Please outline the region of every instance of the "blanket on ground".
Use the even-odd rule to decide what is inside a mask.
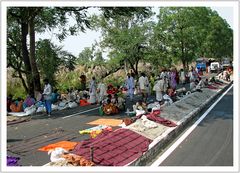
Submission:
[[[150,113],[145,115],[147,118],[148,119],[150,120],[158,123],[169,127],[173,127],[178,126],[173,122],[171,121],[158,116],[160,113],[160,112],[161,111],[157,110],[155,111],[154,111]],[[138,118],[138,119],[142,117],[142,115],[140,115],[136,117]]]
[[[96,165],[105,166],[123,166],[131,162],[140,157],[143,153],[147,151],[148,147],[152,140],[146,138],[128,129],[121,129],[116,130],[112,132],[107,131],[102,133],[98,136],[96,138],[90,139],[83,141],[74,148],[73,153],[83,157],[88,160],[92,160]]]

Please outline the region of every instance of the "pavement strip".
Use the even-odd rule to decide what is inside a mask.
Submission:
[[[188,136],[197,126],[207,115],[216,105],[227,93],[231,88],[232,90],[233,85],[231,85],[228,89],[228,90],[224,92],[222,96],[219,97],[217,101],[215,101],[199,119],[184,133],[172,146],[157,159],[151,166],[152,167],[158,167],[172,152],[185,140]]]
[[[89,112],[100,108],[100,106],[95,108],[94,108],[80,112],[67,116],[66,116],[61,119],[69,118],[74,116],[79,115],[83,113]]]

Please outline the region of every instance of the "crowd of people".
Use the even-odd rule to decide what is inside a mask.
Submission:
[[[89,86],[87,88],[87,77],[83,74],[80,75],[80,88],[76,89],[71,88],[67,90],[67,93],[63,94],[58,93],[58,89],[53,89],[48,79],[44,79],[44,87],[43,91],[38,93],[35,97],[30,93],[25,99],[19,98],[13,100],[12,94],[7,97],[7,112],[21,112],[33,105],[39,106],[45,106],[45,110],[48,116],[51,116],[52,110],[52,104],[58,105],[59,107],[63,107],[70,103],[75,103],[76,105],[85,106],[91,104],[97,104],[101,105],[101,112],[107,115],[118,113],[120,111],[125,110],[126,99],[133,103],[135,95],[139,95],[141,98],[141,103],[147,103],[149,96],[155,92],[155,99],[161,106],[168,98],[174,101],[177,99],[177,93],[181,91],[186,93],[186,84],[189,84],[189,92],[201,91],[201,88],[208,86],[209,82],[208,78],[202,79],[203,71],[192,68],[187,72],[182,69],[178,71],[176,68],[168,69],[162,69],[160,73],[155,76],[154,74],[148,75],[144,72],[140,72],[140,76],[138,77],[133,73],[128,73],[125,80],[121,86],[114,86],[111,84],[106,85],[101,79],[97,82],[94,76],[89,82]],[[218,75],[218,78],[230,81],[230,74],[229,70],[225,70]],[[176,87],[180,84],[183,88]]]

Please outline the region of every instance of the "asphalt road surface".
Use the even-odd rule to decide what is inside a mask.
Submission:
[[[94,126],[86,123],[102,118],[122,119],[128,116],[123,112],[117,115],[109,116],[100,116],[98,110],[99,105],[91,105],[84,107],[80,107],[64,110],[58,111],[54,111],[51,117],[49,117],[45,114],[35,115],[31,116],[31,120],[27,122],[23,122],[18,124],[10,125],[7,126],[7,154],[11,156],[16,156],[20,157],[19,165],[28,166],[42,166],[50,161],[50,156],[48,156],[46,152],[38,151],[37,149],[45,145],[65,140],[75,141],[78,142],[89,138],[89,135],[80,135],[78,130],[83,130]],[[128,98],[126,107],[132,109],[132,105],[140,98],[135,96],[135,102],[130,102]],[[155,95],[153,95],[149,98],[149,102],[153,102],[155,99]],[[189,83],[183,86],[189,89]],[[118,128],[120,127],[113,127],[113,130]],[[183,87],[181,84],[177,87]]]
[[[158,166],[233,166],[233,89],[231,89],[217,104],[187,138]]]

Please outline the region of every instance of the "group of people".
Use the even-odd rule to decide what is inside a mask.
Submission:
[[[10,112],[21,112],[25,110],[25,109],[34,105],[38,105],[44,102],[46,109],[47,114],[50,116],[52,110],[51,109],[52,99],[56,97],[55,93],[52,92],[52,88],[50,84],[48,79],[45,79],[44,81],[45,85],[42,94],[36,96],[36,99],[33,94],[29,94],[25,99],[21,98],[13,99],[13,96],[11,95],[10,94],[7,98],[7,111]]]
[[[102,105],[102,109],[105,114],[113,114],[117,113],[121,110],[125,110],[125,97],[122,97],[122,93],[127,91],[127,96],[132,103],[134,99],[134,95],[140,94],[142,98],[142,101],[146,103],[149,96],[154,91],[156,95],[156,99],[160,104],[164,104],[164,95],[168,96],[174,101],[176,97],[176,90],[178,84],[183,84],[190,83],[190,91],[195,91],[202,87],[207,85],[208,79],[204,81],[201,77],[201,70],[197,70],[192,67],[188,72],[187,72],[182,69],[178,72],[176,68],[168,69],[163,69],[156,77],[152,75],[148,77],[145,72],[141,72],[138,79],[134,73],[128,73],[126,78],[122,86],[117,86],[115,87],[111,84],[107,85],[101,80],[97,83],[96,79],[93,75],[87,88],[87,77],[83,74],[80,75],[80,87],[78,90],[68,89],[66,94],[59,94],[57,89],[53,90],[53,89],[48,79],[44,79],[44,87],[43,92],[40,93],[35,97],[31,94],[28,95],[25,100],[18,98],[13,100],[11,94],[7,99],[7,112],[22,112],[25,108],[30,107],[35,104],[36,105],[44,104],[46,109],[46,113],[50,116],[52,111],[52,104],[57,104],[64,101],[67,102],[74,102],[78,103],[82,106],[90,104],[98,104]],[[226,70],[218,75],[226,80],[230,80],[229,79],[230,74]]]

